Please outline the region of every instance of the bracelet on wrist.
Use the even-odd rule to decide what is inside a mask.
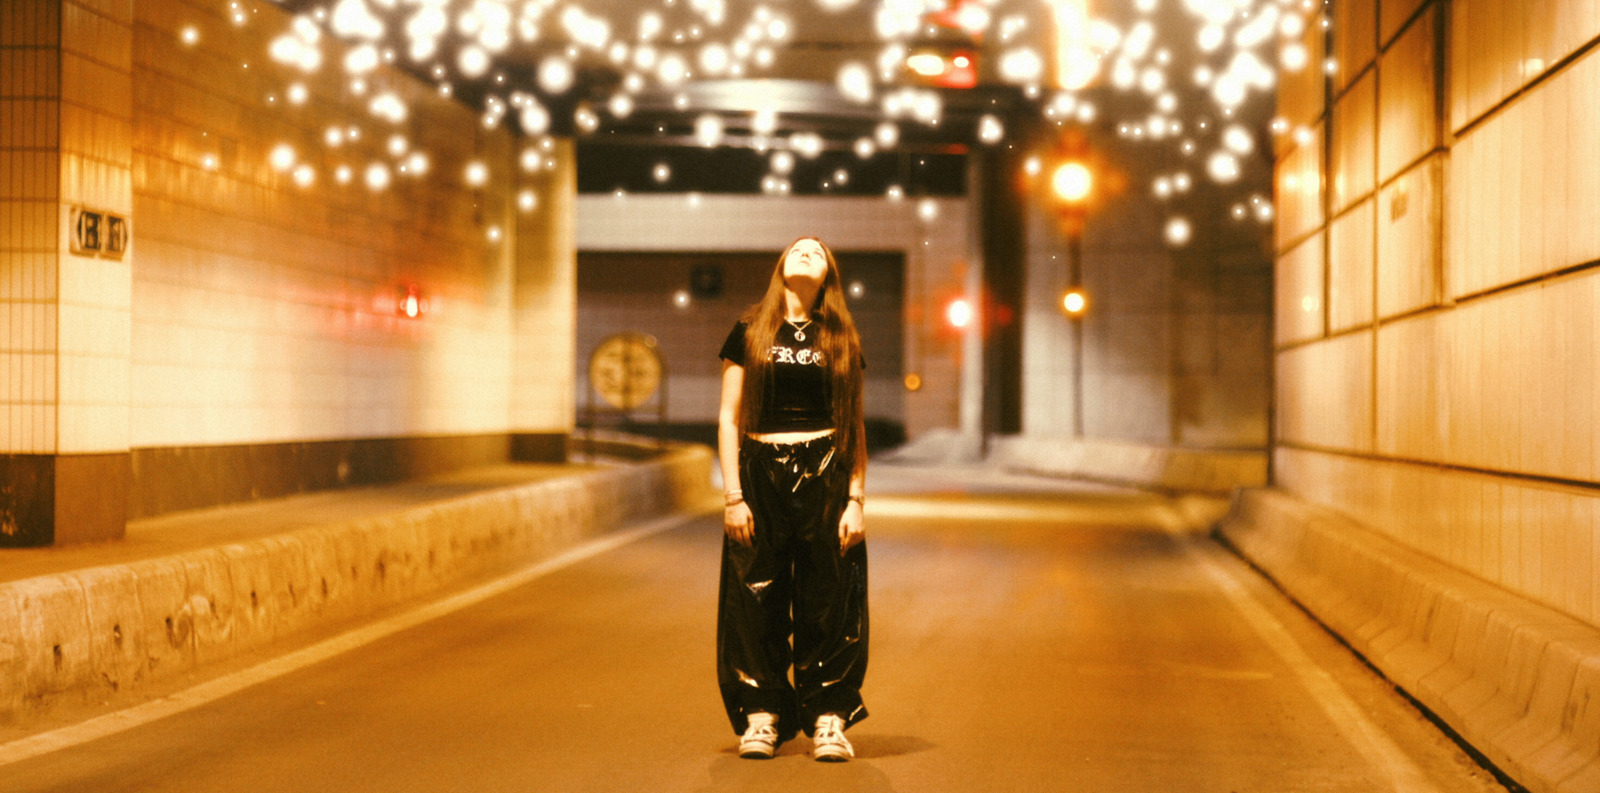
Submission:
[[[864,508],[864,494],[851,494],[848,498],[849,501],[855,502]]]

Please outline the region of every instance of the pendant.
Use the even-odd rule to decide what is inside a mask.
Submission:
[[[806,337],[803,332],[797,329],[794,333],[794,336],[797,341],[805,341]]]

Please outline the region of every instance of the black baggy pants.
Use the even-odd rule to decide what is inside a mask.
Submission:
[[[867,663],[868,632],[866,543],[862,542],[840,556],[839,521],[848,498],[850,466],[835,455],[833,436],[792,444],[768,444],[745,438],[740,449],[740,487],[754,517],[753,547],[746,547],[724,536],[718,622],[718,679],[726,710],[736,734],[746,730],[748,713],[762,711],[778,714],[779,733],[786,739],[800,729],[811,735],[817,717],[834,712],[851,725],[867,716],[860,694]]]

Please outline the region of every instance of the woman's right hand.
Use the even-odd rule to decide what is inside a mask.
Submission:
[[[753,547],[754,528],[753,523],[753,515],[748,505],[742,501],[725,507],[724,518],[725,536],[746,547]]]

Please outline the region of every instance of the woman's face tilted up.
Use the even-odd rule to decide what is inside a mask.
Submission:
[[[827,272],[827,259],[821,244],[815,240],[803,239],[794,244],[785,255],[783,263],[783,278],[790,289],[803,288],[807,291],[819,289],[825,280]]]

